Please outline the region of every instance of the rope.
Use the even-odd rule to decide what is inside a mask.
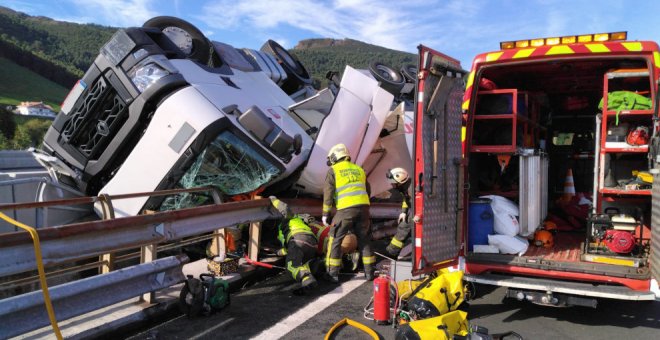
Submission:
[[[11,224],[28,232],[32,238],[34,246],[35,257],[42,291],[49,319],[54,332],[58,340],[63,340],[55,315],[49,293],[43,264],[39,238],[37,231],[33,228],[11,218],[0,211],[0,218]]]

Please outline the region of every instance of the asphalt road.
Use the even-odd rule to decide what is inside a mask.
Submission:
[[[314,304],[320,304],[317,299],[334,290],[336,286],[322,281],[314,293],[302,296],[295,295],[288,275],[280,274],[247,288],[232,296],[231,305],[217,314],[190,319],[184,316],[177,316],[159,325],[131,337],[129,339],[245,339],[255,337],[268,339],[277,337],[261,333],[291,315],[312,304],[313,316],[284,335],[283,339],[322,339],[334,323],[347,317],[371,327],[384,339],[394,339],[395,331],[391,326],[380,326],[363,318],[363,307],[368,303],[372,293],[372,284],[365,281],[357,282],[359,286],[324,309],[316,308]],[[581,307],[559,308],[539,306],[509,299],[503,300],[504,288],[481,287],[482,296],[472,301],[469,312],[471,323],[488,328],[493,333],[514,330],[526,339],[660,339],[660,302],[627,302],[602,300],[596,309]],[[335,339],[367,339],[370,338],[349,327],[344,327],[336,334]],[[351,280],[351,276],[342,276],[343,281]]]

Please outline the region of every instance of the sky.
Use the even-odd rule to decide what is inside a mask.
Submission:
[[[155,16],[166,15],[179,17],[194,24],[212,40],[223,42],[241,48],[258,48],[268,39],[275,40],[287,48],[293,48],[299,40],[310,38],[348,38],[416,54],[418,45],[422,44],[460,60],[463,68],[469,68],[474,57],[480,53],[497,50],[501,41],[591,33],[628,31],[628,40],[652,40],[660,43],[660,0],[595,0],[591,1],[583,0],[415,0],[393,1],[357,0],[116,0],[0,0],[0,5],[34,16],[45,16],[57,20],[117,27],[141,26],[145,21]]]

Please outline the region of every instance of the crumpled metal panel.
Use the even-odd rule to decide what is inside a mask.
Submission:
[[[422,242],[423,256],[428,264],[440,262],[454,258],[459,251],[460,243],[457,236],[458,219],[460,199],[459,174],[462,154],[461,141],[461,130],[462,120],[461,103],[464,91],[462,78],[437,77],[430,74],[424,90],[425,100],[434,102],[429,106],[428,102],[423,103],[428,110],[424,116],[423,129],[424,181],[424,189],[423,233]],[[445,94],[445,98],[439,97],[433,98],[433,93],[439,81],[449,82],[449,91]],[[434,136],[435,124],[434,119],[438,119],[437,126],[437,178],[433,179],[434,159]]]

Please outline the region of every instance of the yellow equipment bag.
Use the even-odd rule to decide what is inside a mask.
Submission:
[[[410,340],[433,339],[442,340],[447,339],[453,339],[454,335],[464,336],[468,334],[469,328],[467,317],[467,313],[463,311],[453,311],[443,315],[422,320],[413,321],[400,326],[397,331],[395,340]]]
[[[450,272],[446,271],[439,271],[439,276],[431,280],[428,285],[422,288],[407,300],[407,309],[414,315],[416,319],[423,319],[442,315],[457,308],[464,300],[463,275],[465,274],[461,271]]]

